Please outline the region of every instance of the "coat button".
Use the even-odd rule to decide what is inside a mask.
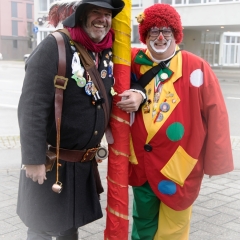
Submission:
[[[98,131],[94,131],[94,135],[97,135],[98,133]]]
[[[101,109],[101,106],[99,105],[98,104],[97,109]]]
[[[149,144],[145,144],[144,147],[145,151],[150,152],[152,151],[152,146]]]

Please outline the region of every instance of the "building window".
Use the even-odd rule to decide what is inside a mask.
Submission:
[[[205,59],[211,66],[217,66],[220,64],[219,61],[219,55],[220,33],[218,32],[202,32],[201,45],[201,57]]]
[[[13,48],[18,48],[18,44],[17,40],[13,40]]]
[[[133,8],[142,7],[142,0],[132,0],[132,6]]]
[[[57,0],[39,0],[39,10],[43,12],[47,12],[49,10],[51,3],[52,3]]]
[[[172,5],[172,0],[161,0],[163,1],[159,0],[158,2],[161,3]]]
[[[224,51],[223,49],[224,54],[224,58],[223,65],[228,66],[239,66],[240,64],[240,38],[239,33],[233,33],[227,32],[229,33],[225,33],[224,40],[224,46],[223,44]]]
[[[26,6],[27,19],[32,19],[32,4],[27,3]]]
[[[201,4],[201,0],[189,0],[189,4]]]
[[[18,36],[18,21],[12,20],[12,36]]]
[[[47,11],[47,0],[39,0],[39,10],[42,11]]]
[[[11,13],[12,15],[10,16],[15,17],[17,18],[18,17],[17,10],[17,2],[11,2]]]

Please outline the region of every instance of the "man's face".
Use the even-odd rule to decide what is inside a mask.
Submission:
[[[164,27],[158,28],[154,28],[150,29],[147,36],[146,43],[148,49],[154,58],[158,60],[163,60],[170,57],[174,52],[176,44],[172,30],[169,28]]]
[[[87,15],[86,13],[87,19],[85,20],[84,18],[85,23],[83,24],[83,28],[92,40],[93,42],[97,43],[101,42],[106,35],[109,31],[111,27],[112,21],[112,14],[111,10],[95,6],[90,6],[86,9],[87,11]]]

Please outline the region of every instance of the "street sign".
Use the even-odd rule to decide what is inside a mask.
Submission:
[[[37,33],[38,32],[38,28],[39,27],[35,26],[33,28],[33,33]]]

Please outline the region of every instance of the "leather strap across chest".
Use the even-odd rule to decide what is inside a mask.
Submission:
[[[71,40],[71,37],[67,29],[64,28],[64,29],[59,30],[59,32],[62,32],[67,35],[72,42],[73,42],[80,54],[80,56],[79,56],[82,62],[84,67],[89,74],[93,82],[102,95],[104,100],[102,103],[103,108],[105,117],[105,131],[107,127],[110,117],[110,108],[107,93],[105,87],[98,71],[94,62],[92,58],[88,52],[82,45],[75,42]]]

